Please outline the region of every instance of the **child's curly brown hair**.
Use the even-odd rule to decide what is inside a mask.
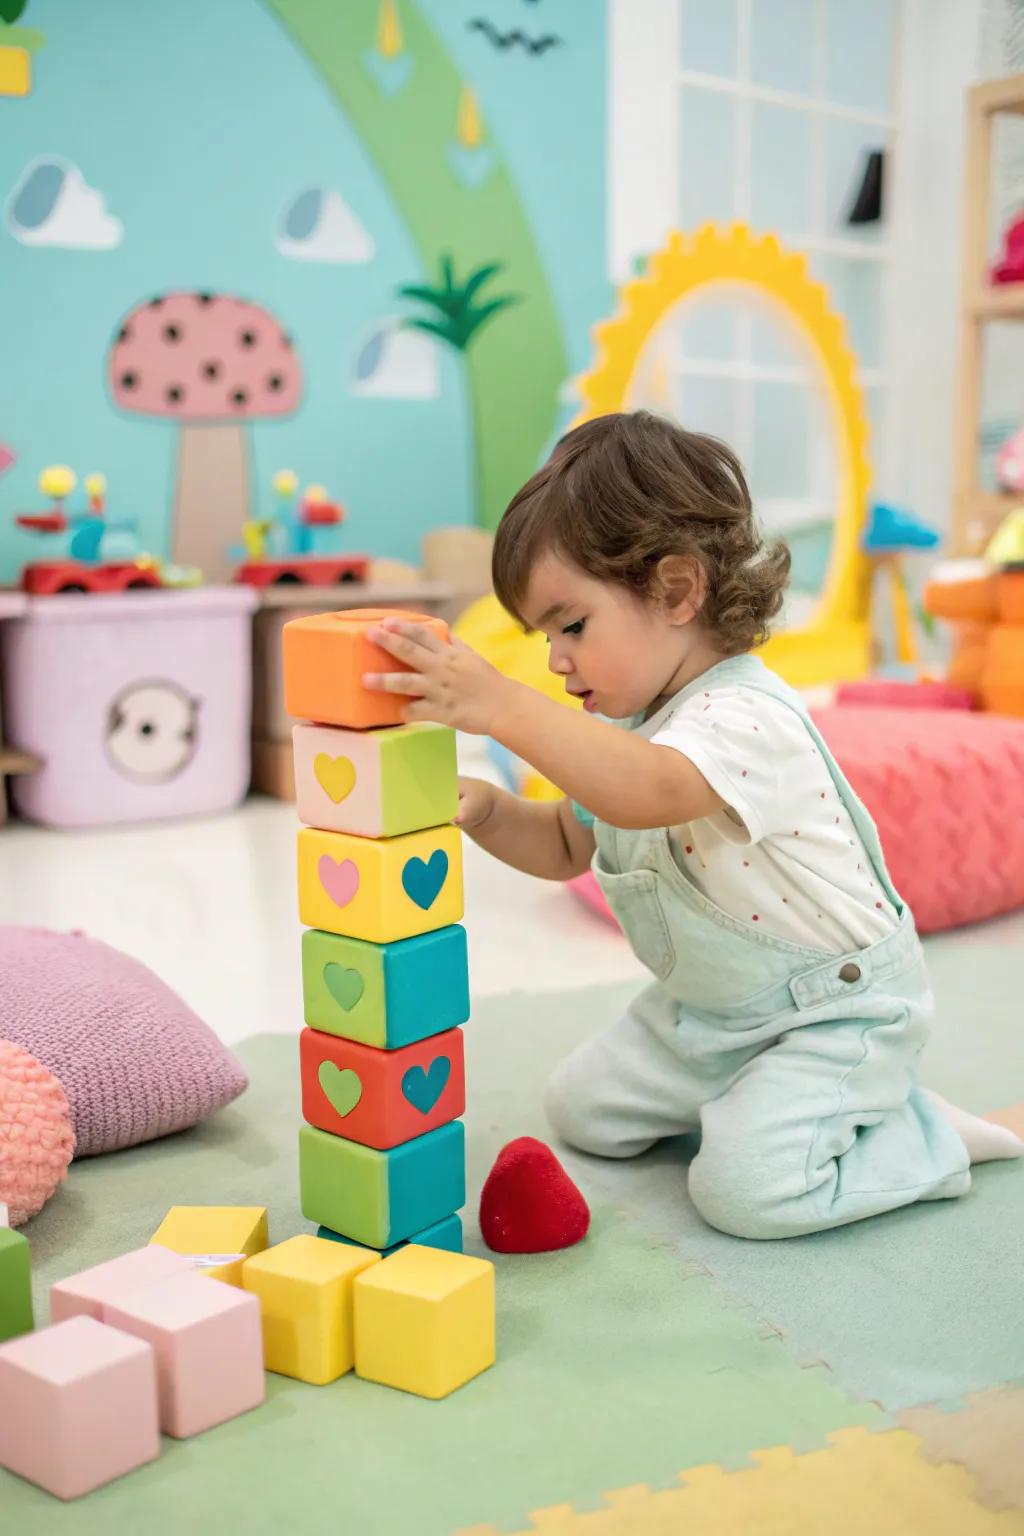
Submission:
[[[741,654],[762,643],[780,609],[791,563],[786,544],[766,541],[754,515],[748,486],[739,460],[725,444],[646,411],[609,414],[585,422],[561,439],[546,464],[512,498],[497,530],[492,567],[495,592],[507,611],[522,621],[522,607],[535,560],[550,549],[589,574],[653,598],[658,594],[657,566],[668,555],[697,558],[706,573],[706,592],[700,612],[701,623],[725,654]]]

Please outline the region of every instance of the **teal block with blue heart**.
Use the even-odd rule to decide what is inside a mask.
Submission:
[[[466,1023],[470,1014],[466,932],[457,923],[423,935],[381,945],[310,928],[301,937],[305,1021],[311,1028],[381,1049],[394,1050]]]
[[[301,1209],[306,1218],[364,1246],[385,1250],[446,1218],[465,1204],[465,1139],[462,1121],[454,1121],[388,1150],[378,1150],[304,1124],[299,1131]]]
[[[448,1217],[384,1250],[379,1250],[385,1258],[411,1243],[420,1246],[430,1247],[452,1252],[461,1253],[464,1247],[462,1219],[455,1213]],[[353,1246],[365,1246],[322,1225],[317,1230],[317,1237]]]

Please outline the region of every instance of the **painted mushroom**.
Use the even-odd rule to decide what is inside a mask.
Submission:
[[[109,383],[115,405],[127,411],[176,420],[181,426],[171,552],[175,563],[200,566],[208,582],[226,578],[230,571],[228,552],[249,516],[247,423],[257,417],[286,417],[296,410],[302,391],[302,370],[290,339],[276,319],[261,307],[230,296],[179,291],[137,306],[124,320],[109,354]]]

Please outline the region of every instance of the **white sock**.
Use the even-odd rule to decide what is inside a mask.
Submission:
[[[951,1125],[963,1142],[972,1164],[1001,1159],[1012,1159],[1024,1156],[1024,1142],[1009,1129],[976,1116],[951,1104],[934,1091],[925,1089],[925,1094]]]

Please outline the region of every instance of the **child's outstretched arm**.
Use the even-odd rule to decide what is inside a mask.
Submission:
[[[666,827],[706,817],[725,805],[690,760],[670,747],[660,746],[587,715],[574,712],[503,676],[461,642],[446,644],[422,626],[404,620],[387,619],[367,637],[411,670],[365,676],[364,686],[408,696],[407,720],[434,720],[471,733],[489,735],[520,757],[601,820],[625,829]]]
[[[512,867],[541,878],[564,881],[583,873],[589,866],[595,847],[593,830],[579,823],[568,801],[540,803],[527,801],[484,781],[473,779],[459,779],[460,803],[456,822],[479,846]]]

